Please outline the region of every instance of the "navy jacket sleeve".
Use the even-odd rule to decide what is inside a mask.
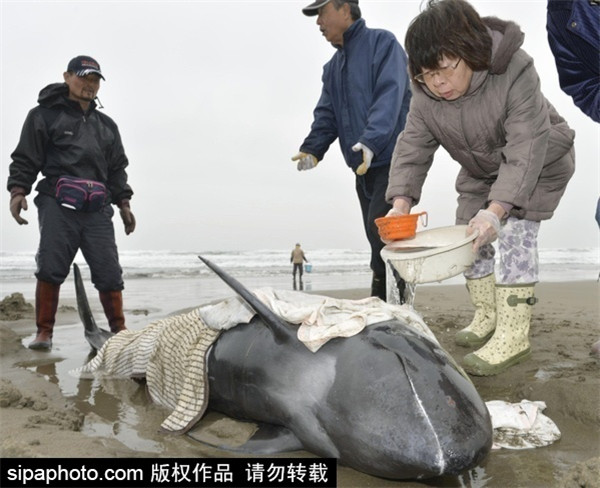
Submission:
[[[549,0],[547,8],[547,26],[549,45],[554,55],[561,87],[564,92],[573,98],[575,105],[596,122],[600,122],[600,5],[594,5],[587,1],[575,1]]]
[[[314,118],[309,135],[306,138],[300,148],[300,151],[314,155],[320,162],[330,146],[338,137],[337,124],[331,97],[328,91],[328,85],[327,80],[329,76],[328,71],[331,65],[325,64],[322,77],[323,85],[321,95],[313,114]]]
[[[359,141],[368,147],[374,152],[375,160],[390,143],[391,138],[396,137],[396,130],[407,88],[408,77],[400,75],[407,72],[406,56],[399,43],[391,36],[382,37],[378,38],[381,45],[375,49],[372,72],[375,79],[373,84],[374,88],[372,103],[368,113],[367,124]]]

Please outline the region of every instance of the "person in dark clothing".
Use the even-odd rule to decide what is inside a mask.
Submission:
[[[547,21],[546,25],[549,44],[555,60],[561,88],[566,94],[572,97],[575,105],[584,113],[596,122],[600,122],[600,0],[548,0],[547,7]]]
[[[547,29],[549,45],[554,56],[561,88],[567,95],[571,96],[575,105],[595,122],[600,123],[600,0],[548,0],[547,7]],[[600,357],[600,339],[592,345],[591,354]],[[600,196],[596,203],[595,219],[600,227]]]
[[[40,171],[43,177],[35,188],[38,193],[34,200],[38,210],[40,237],[36,258],[37,267],[35,275],[37,279],[35,300],[37,335],[28,347],[38,350],[50,350],[61,285],[66,278],[79,248],[90,268],[92,281],[99,292],[101,302],[112,332],[116,333],[125,330],[122,293],[124,287],[112,220],[114,211],[110,204],[118,205],[127,236],[135,230],[136,222],[129,205],[133,192],[127,181],[126,167],[128,163],[117,126],[112,119],[97,110],[96,97],[103,77],[99,64],[90,56],[77,56],[71,60],[63,77],[65,82],[50,84],[40,91],[38,106],[30,111],[25,121],[19,142],[11,157],[7,187],[10,192],[10,212],[19,225],[29,224],[20,214],[28,209],[27,199]]]
[[[336,53],[324,67],[322,92],[314,112],[314,119],[310,132],[300,147],[300,152],[292,157],[300,171],[315,168],[335,140],[339,139],[340,148],[347,165],[355,174],[355,185],[362,213],[364,229],[371,248],[370,266],[373,272],[371,295],[386,300],[386,267],[379,253],[385,244],[381,241],[374,220],[385,215],[391,207],[385,199],[391,157],[398,134],[403,130],[411,96],[406,54],[393,34],[385,30],[368,28],[362,18],[358,0],[317,0],[303,9],[306,16],[317,16],[317,24],[324,37],[335,47]]]

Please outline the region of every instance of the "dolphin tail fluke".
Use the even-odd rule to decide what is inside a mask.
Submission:
[[[78,266],[74,263],[73,265],[75,284],[78,312],[81,320],[84,326],[85,338],[94,350],[99,350],[108,339],[114,335],[110,332],[98,327],[96,324],[90,308],[80,271]]]
[[[198,257],[202,261],[239,295],[245,300],[248,304],[262,319],[272,332],[277,342],[282,342],[288,340],[292,334],[285,322],[278,316],[266,305],[260,300],[249,290],[237,280],[228,274],[215,264],[199,255]]]

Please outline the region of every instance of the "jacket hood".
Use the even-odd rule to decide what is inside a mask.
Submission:
[[[68,96],[69,91],[66,83],[54,83],[49,85],[48,85],[40,91],[38,99],[38,103],[43,106],[51,106],[61,101]]]
[[[493,41],[491,66],[489,72],[493,74],[501,74],[505,72],[513,56],[522,46],[524,39],[524,34],[516,23],[509,21],[504,21],[494,17],[486,17],[481,20],[488,26]]]
[[[41,106],[50,107],[61,105],[74,106],[79,106],[78,103],[68,99],[69,91],[68,84],[64,83],[55,83],[48,85],[40,91],[38,98],[38,102]],[[97,106],[93,100],[90,104],[90,107],[88,111],[93,109]]]

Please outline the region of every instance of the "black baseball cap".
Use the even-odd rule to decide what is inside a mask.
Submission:
[[[317,0],[312,3],[306,7],[301,10],[307,16],[314,16],[318,14],[318,9],[327,4],[330,0]],[[359,0],[346,0],[346,3],[354,4],[358,5]]]
[[[87,56],[80,55],[72,59],[68,64],[67,71],[73,72],[78,76],[82,77],[91,74],[96,74],[105,80],[104,76],[102,75],[99,63],[91,57]]]

